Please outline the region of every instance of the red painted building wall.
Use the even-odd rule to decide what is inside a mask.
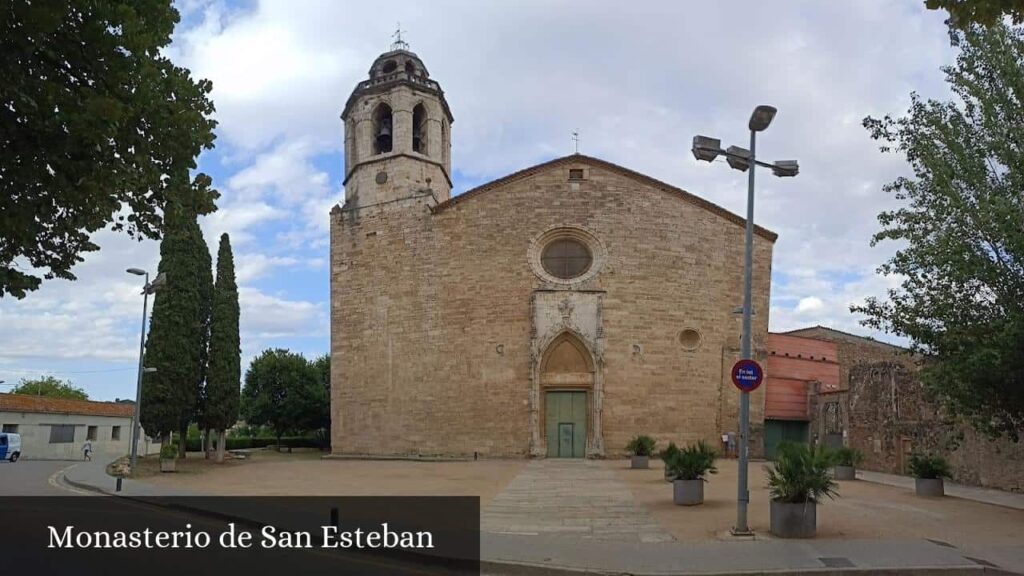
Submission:
[[[837,343],[773,333],[768,334],[768,343],[765,418],[783,420],[809,420],[808,403],[808,387],[810,382],[821,382],[820,389],[823,393],[840,389],[840,368],[837,359]]]

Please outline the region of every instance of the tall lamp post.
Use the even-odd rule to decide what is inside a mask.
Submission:
[[[771,123],[777,111],[774,107],[762,105],[754,109],[748,124],[750,135],[750,146],[749,151],[732,145],[726,150],[721,149],[720,140],[703,136],[694,136],[692,150],[696,159],[711,162],[720,154],[725,156],[728,164],[733,168],[742,171],[749,170],[748,177],[747,211],[745,226],[745,242],[741,353],[742,359],[753,359],[751,322],[752,314],[752,264],[755,166],[770,168],[775,175],[781,177],[792,177],[797,175],[799,169],[797,161],[793,160],[770,163],[758,161],[755,155],[757,133],[765,130]],[[747,509],[749,501],[748,478],[749,426],[749,415],[750,405],[749,392],[741,391],[739,420],[740,438],[738,465],[737,518],[731,534],[739,536],[752,534],[747,521]]]
[[[137,380],[137,386],[131,434],[130,461],[130,468],[133,474],[136,469],[137,457],[137,447],[140,430],[142,380],[144,373],[156,372],[156,368],[144,368],[143,364],[146,329],[146,320],[148,304],[148,295],[154,293],[158,287],[164,284],[166,280],[165,274],[161,273],[150,283],[148,271],[137,268],[130,268],[125,271],[134,275],[146,277],[142,292],[144,296],[144,305],[142,317],[142,324],[140,338],[140,347]]]

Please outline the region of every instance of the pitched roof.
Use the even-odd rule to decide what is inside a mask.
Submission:
[[[812,335],[816,331],[823,332],[849,340],[855,340],[901,350],[910,350],[905,347],[878,340],[873,338],[855,334],[820,325],[808,327],[782,332],[778,332],[777,334],[787,335],[813,339],[816,337]]]
[[[467,200],[521,179],[527,178],[549,169],[568,164],[588,164],[595,167],[613,172],[677,196],[681,199],[722,217],[741,226],[745,226],[746,219],[724,208],[679,188],[643,174],[604,160],[580,154],[573,154],[529,167],[469,190],[435,206],[433,211],[437,213]],[[755,233],[773,242],[777,239],[778,234],[755,224],[754,229]]]
[[[120,417],[132,418],[134,412],[134,405],[109,402],[100,402],[18,394],[5,393],[0,395],[0,412],[13,412],[63,414]]]

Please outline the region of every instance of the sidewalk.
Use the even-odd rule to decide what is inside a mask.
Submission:
[[[1017,493],[988,488],[964,485],[947,481],[944,483],[946,496],[960,498],[1005,507],[1024,510],[1024,493]],[[905,476],[869,471],[857,470],[856,475],[858,479],[886,485],[914,490],[915,484],[914,478]]]
[[[622,574],[660,576],[691,574],[730,574],[737,575],[773,573],[832,574],[843,572],[928,575],[933,574],[1011,574],[952,545],[924,540],[767,540],[699,543],[622,541],[578,538],[570,536],[507,534],[483,532],[481,536],[481,574],[526,576],[557,576],[579,574]],[[63,472],[63,481],[78,488],[125,497],[197,496],[193,493],[152,486],[140,481],[123,480],[121,492],[116,492],[116,480],[106,474],[103,462],[83,462],[70,467]]]
[[[60,478],[69,485],[80,489],[114,496],[137,497],[194,496],[198,494],[182,490],[175,490],[153,486],[144,482],[130,479],[123,479],[120,492],[117,491],[117,479],[107,474],[106,470],[108,463],[98,460],[77,463],[63,470]]]

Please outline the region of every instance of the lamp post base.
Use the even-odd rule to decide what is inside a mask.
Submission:
[[[731,527],[729,531],[729,535],[733,537],[742,539],[744,538],[748,539],[752,539],[756,535],[752,529],[748,528],[744,530],[739,530],[735,527]]]

